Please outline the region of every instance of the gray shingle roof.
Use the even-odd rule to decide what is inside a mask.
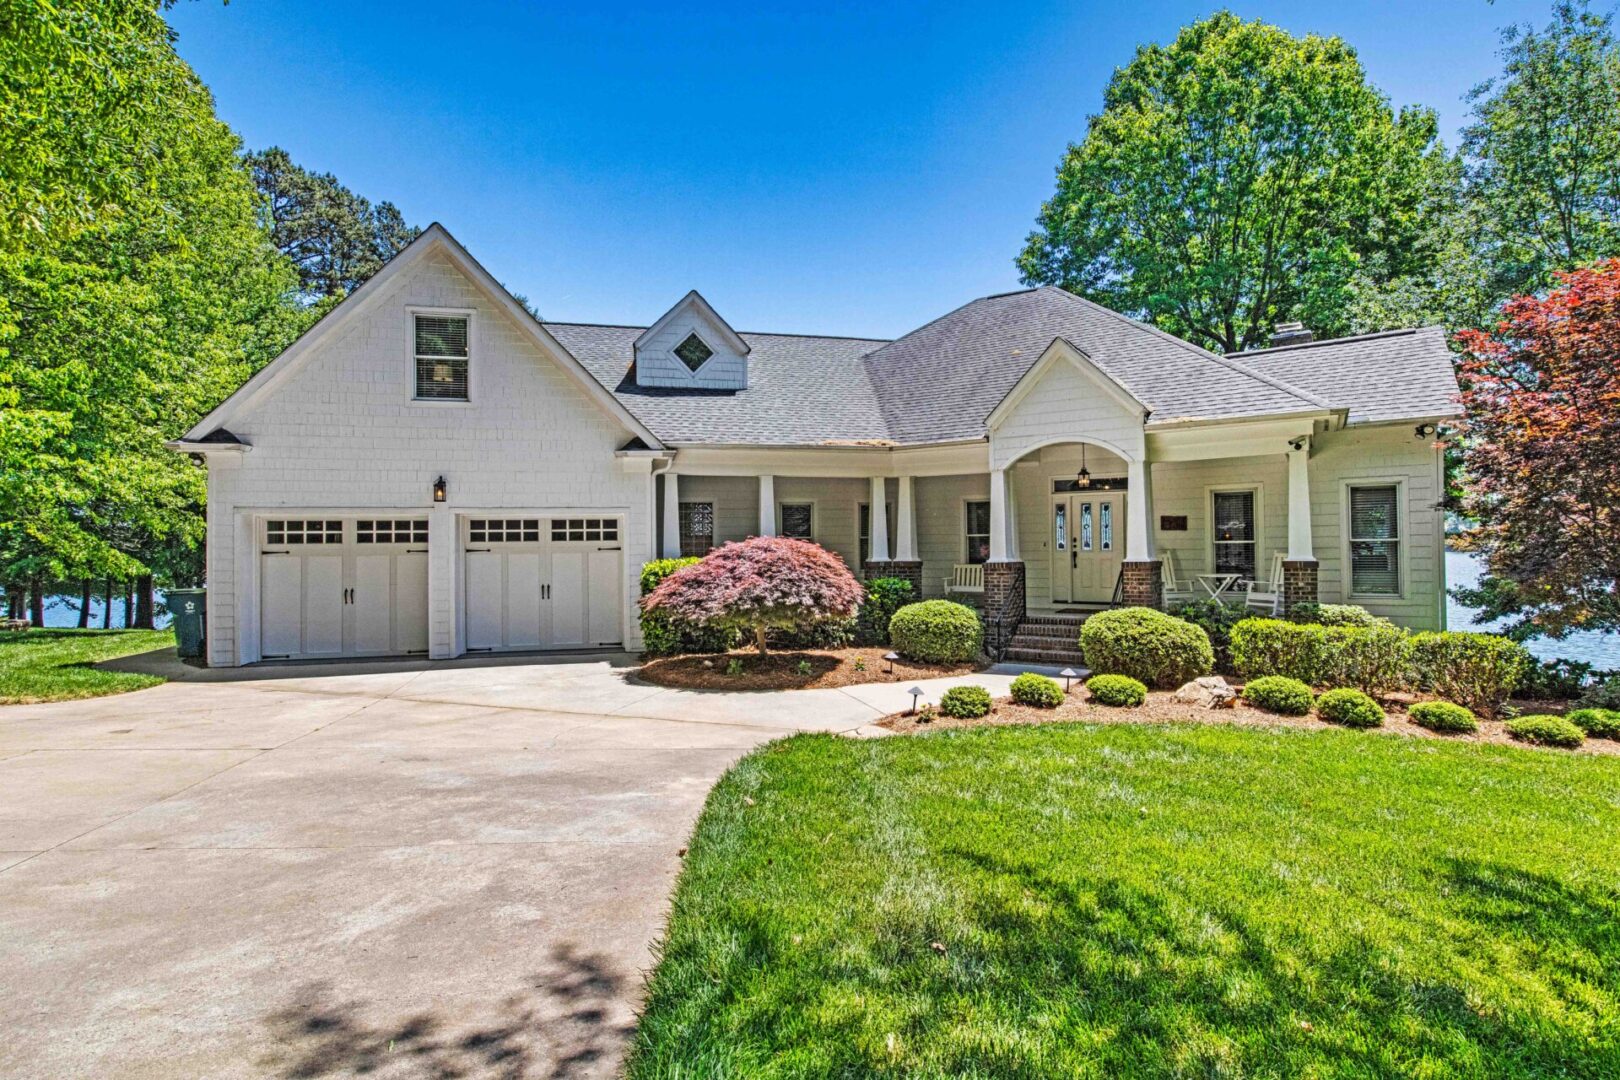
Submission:
[[[885,343],[881,340],[745,333],[740,335],[749,346],[749,388],[735,391],[645,387],[635,385],[630,368],[634,342],[644,328],[546,322],[546,329],[634,414],[666,444],[813,445],[836,441],[888,440],[888,432],[862,358]]]
[[[1241,353],[1237,360],[1349,409],[1350,424],[1460,415],[1459,391],[1444,328],[1433,326],[1416,329],[1400,330]]]
[[[984,438],[987,417],[1057,337],[1066,339],[1151,409],[1149,427],[1178,421],[1283,414],[1328,408],[1349,410],[1351,423],[1453,413],[1456,387],[1443,334],[1437,329],[1396,332],[1222,357],[1062,290],[1045,287],[978,299],[895,341],[743,332],[750,349],[748,389],[731,391],[639,387],[632,373],[633,344],[643,327],[546,322],[546,329],[659,438],[670,445],[821,445],[870,441],[915,444]]]

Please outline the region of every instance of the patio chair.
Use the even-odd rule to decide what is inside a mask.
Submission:
[[[1273,616],[1281,614],[1283,599],[1283,565],[1285,557],[1283,553],[1279,552],[1274,554],[1271,564],[1269,580],[1263,581],[1251,581],[1246,583],[1246,592],[1245,603],[1247,607],[1262,610]]]
[[[1181,577],[1177,572],[1174,552],[1167,550],[1160,555],[1163,600],[1166,607],[1197,601],[1201,595],[1195,588],[1191,579]]]

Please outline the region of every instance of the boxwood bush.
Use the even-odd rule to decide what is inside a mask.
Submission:
[[[930,600],[903,606],[895,612],[889,624],[889,642],[899,654],[910,660],[927,663],[958,663],[971,660],[978,654],[982,639],[982,626],[976,611],[964,605],[944,600]]]
[[[1390,625],[1388,620],[1374,615],[1359,605],[1343,604],[1298,603],[1290,607],[1287,613],[1287,620],[1298,623],[1308,623],[1326,626],[1361,626]]]
[[[1620,711],[1596,708],[1583,708],[1567,713],[1566,718],[1582,730],[1587,736],[1620,740]]]
[[[1233,627],[1231,634],[1232,663],[1236,674],[1248,682],[1266,676],[1282,676],[1312,685],[1319,684],[1326,650],[1326,628],[1316,624],[1298,624],[1279,619],[1246,618]]]
[[[1142,682],[1128,676],[1115,674],[1094,675],[1087,681],[1086,686],[1093,699],[1104,705],[1118,707],[1139,707],[1146,700],[1147,688]]]
[[[1563,717],[1544,714],[1531,714],[1506,722],[1505,729],[1512,738],[1533,744],[1566,748],[1578,748],[1584,742],[1584,733],[1576,724]]]
[[[1236,624],[1249,616],[1243,606],[1238,604],[1224,604],[1215,600],[1203,600],[1186,603],[1173,608],[1170,614],[1202,628],[1208,636],[1214,653],[1216,671],[1224,675],[1235,674],[1231,656],[1230,637],[1232,629]]]
[[[1408,714],[1414,723],[1429,730],[1445,733],[1472,733],[1478,730],[1478,723],[1472,711],[1460,705],[1443,701],[1418,702],[1410,707]]]
[[[1370,692],[1399,689],[1407,683],[1408,639],[1406,632],[1383,621],[1364,625],[1324,625],[1260,618],[1243,620],[1232,629],[1232,655],[1235,672],[1246,681],[1270,675],[1286,676],[1312,685],[1348,686]]]
[[[939,713],[948,717],[969,719],[985,716],[991,709],[991,698],[987,688],[970,685],[953,687],[947,690],[942,696],[939,707]]]
[[[1064,698],[1064,692],[1056,681],[1048,677],[1032,672],[1027,672],[1017,676],[1012,682],[1010,688],[1010,696],[1015,703],[1022,705],[1043,708],[1054,708],[1061,704]]]
[[[1350,687],[1326,691],[1316,701],[1316,712],[1323,720],[1351,728],[1370,728],[1382,726],[1386,715],[1381,706],[1364,692]]]
[[[1195,678],[1210,674],[1215,660],[1208,634],[1196,625],[1149,608],[1131,607],[1101,612],[1087,617],[1081,628],[1080,642],[1087,666],[1097,673],[1124,675],[1156,688],[1175,688]]]
[[[1469,708],[1479,715],[1494,717],[1513,692],[1520,678],[1530,666],[1530,656],[1523,646],[1498,635],[1464,632],[1427,632],[1414,635],[1408,644],[1411,679],[1416,687]]]
[[[1257,708],[1284,715],[1299,716],[1308,714],[1311,710],[1315,697],[1311,687],[1302,681],[1284,676],[1264,676],[1247,683],[1242,695],[1245,702]]]

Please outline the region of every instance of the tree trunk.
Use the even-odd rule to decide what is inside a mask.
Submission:
[[[758,625],[754,628],[755,638],[755,642],[758,653],[762,656],[768,654],[768,649],[766,637],[767,631],[766,627],[762,625]]]
[[[33,627],[40,628],[44,626],[45,619],[44,588],[42,582],[36,581],[30,585],[30,621]]]
[[[154,583],[152,575],[141,575],[136,580],[136,627],[145,630],[154,629]]]
[[[92,581],[88,578],[82,578],[81,583],[81,600],[77,623],[78,629],[87,629],[89,625],[91,607],[93,599]]]
[[[8,617],[14,619],[21,619],[26,609],[24,591],[24,587],[14,583],[6,587],[9,601]]]
[[[114,580],[110,576],[105,579],[104,586],[104,608],[102,624],[102,630],[111,629],[112,613],[114,602]]]
[[[130,629],[134,628],[134,598],[133,581],[125,578],[123,582],[124,594],[123,629]]]

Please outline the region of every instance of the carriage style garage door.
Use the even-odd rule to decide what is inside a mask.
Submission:
[[[426,652],[428,642],[427,559],[427,520],[400,518],[299,518],[268,518],[261,523],[261,656],[265,659],[413,654]]]
[[[623,639],[621,613],[621,524],[618,518],[527,517],[523,518],[469,518],[464,523],[466,640],[468,651],[559,649],[622,644]]]

